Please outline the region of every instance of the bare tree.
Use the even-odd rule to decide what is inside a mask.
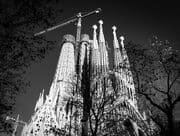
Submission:
[[[154,37],[150,40],[150,44],[147,46],[134,45],[131,43],[129,43],[129,47],[131,48],[128,53],[131,54],[130,57],[131,62],[134,73],[136,85],[138,93],[142,96],[147,100],[147,104],[150,110],[152,115],[151,114],[152,119],[156,122],[163,131],[168,131],[168,135],[172,135],[174,130],[174,111],[175,107],[180,101],[180,93],[178,89],[180,84],[180,55],[178,51],[172,49],[168,41],[162,41],[157,38],[158,37]],[[167,126],[163,125],[167,123]]]
[[[105,128],[105,117],[108,113],[108,110],[112,105],[115,100],[114,93],[114,91],[111,85],[111,80],[107,78],[110,78],[108,77],[105,76],[98,78],[94,80],[94,84],[96,85],[93,85],[93,81],[91,85],[95,87],[92,87],[90,98],[92,102],[91,103],[90,113],[89,118],[90,127],[90,131],[92,135],[92,136],[96,136],[100,134],[101,135]]]

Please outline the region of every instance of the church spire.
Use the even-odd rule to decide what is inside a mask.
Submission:
[[[40,100],[40,105],[41,107],[44,103],[44,89],[43,89]]]
[[[124,65],[124,67],[128,68],[129,70],[130,66],[128,56],[126,50],[124,46],[124,38],[125,40],[124,36],[122,36],[120,37],[121,43],[120,41],[122,49],[122,54]]]
[[[122,49],[123,63],[124,63],[123,67],[124,65],[123,76],[124,77],[126,86],[127,92],[126,91],[128,98],[129,96],[130,100],[132,100],[133,103],[136,108],[137,108],[137,100],[134,98],[136,97],[135,94],[136,96],[135,91],[135,87],[133,79],[133,77],[132,73],[130,69],[130,64],[128,56],[126,50],[124,46],[124,37],[122,36],[120,37]]]
[[[114,54],[114,67],[116,71],[117,69],[120,73],[120,69],[122,69],[122,58],[119,46],[119,43],[117,37],[116,30],[117,30],[116,26],[114,26],[112,27],[113,33],[113,40]]]
[[[120,37],[121,43],[121,45],[124,50],[124,36],[122,36]]]
[[[98,49],[98,43],[97,38],[97,34],[96,29],[97,31],[97,25],[93,25],[93,47],[94,49]]]
[[[64,84],[68,84],[64,82],[70,82],[71,76],[72,78],[74,73],[75,75],[75,68],[74,53],[74,49],[75,39],[73,35],[67,34],[68,35],[64,35],[63,40],[62,47],[58,62],[56,69],[56,71],[53,82],[52,83],[49,93],[49,98],[51,102],[52,100],[52,106],[56,106],[55,105],[57,101],[58,94],[63,95],[65,90],[64,91],[65,87]],[[62,92],[59,92],[60,91]]]
[[[93,75],[97,75],[100,71],[99,72],[100,68],[100,62],[101,64],[100,57],[99,49],[98,45],[99,47],[97,37],[97,31],[96,33],[97,29],[97,25],[94,25],[92,26],[93,30],[93,34],[92,49],[92,71]]]
[[[105,40],[103,31],[103,27],[102,24],[103,26],[103,21],[101,20],[99,20],[100,27],[99,36],[99,44],[100,42],[105,43]]]
[[[41,94],[40,92],[40,94],[39,98],[37,102],[34,110],[37,111],[44,103],[44,88]]]
[[[103,26],[103,21],[101,20],[99,20],[100,29],[99,32],[99,49],[100,53],[101,67],[101,71],[102,73],[106,73],[107,72],[109,68],[108,55],[106,47],[106,45],[103,31],[103,27],[102,24]]]
[[[114,49],[118,48],[119,50],[119,42],[118,41],[116,32],[117,28],[118,27],[114,26],[112,27],[113,33],[113,39],[114,37],[113,41],[113,45]]]

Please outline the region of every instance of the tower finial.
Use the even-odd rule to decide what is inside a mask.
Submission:
[[[119,44],[116,33],[116,28],[117,30],[116,26],[114,26],[112,27],[113,31],[113,35],[114,39],[113,44],[114,48],[119,48]]]
[[[102,28],[103,21],[101,20],[99,20],[100,27],[99,38],[99,42],[104,42],[105,44],[105,40],[103,32],[103,26]]]
[[[124,36],[122,36],[120,37],[121,43],[122,48],[124,48]]]
[[[96,31],[97,29],[97,25],[93,25],[92,28],[94,29],[93,32],[93,47],[94,49],[98,49],[97,35]]]
[[[103,21],[101,20],[99,20],[99,24],[102,25],[103,23]]]
[[[94,25],[92,26],[94,30],[95,32],[97,28],[97,25]]]
[[[114,33],[117,29],[117,28],[118,27],[114,26],[112,28]]]

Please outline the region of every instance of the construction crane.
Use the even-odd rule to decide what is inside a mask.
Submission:
[[[19,120],[19,114],[18,114],[16,119],[9,116],[6,117],[6,120],[10,120],[14,122],[13,130],[12,135],[13,136],[17,135],[16,134],[17,128],[19,124],[24,125],[26,125],[26,122]]]
[[[67,21],[62,23],[49,28],[34,34],[34,36],[38,36],[50,31],[51,31],[64,26],[77,21],[76,25],[77,24],[76,40],[75,47],[76,47],[75,51],[76,49],[75,56],[76,56],[75,60],[77,68],[77,75],[79,74],[78,71],[79,67],[78,67],[80,63],[78,60],[79,54],[79,50],[78,45],[80,41],[81,32],[81,28],[82,18],[84,18],[94,14],[97,14],[101,12],[101,8],[97,8],[97,9],[87,13],[82,14],[82,12],[77,13],[76,16],[71,17],[71,19]]]
[[[81,12],[76,15],[77,16],[71,17],[71,19],[67,21],[57,25],[44,30],[34,34],[34,36],[36,36],[41,35],[45,33],[56,29],[64,26],[74,22],[77,21],[78,21],[77,25],[78,27],[78,23],[81,24],[81,18],[84,18],[93,14],[98,14],[101,10],[101,8],[99,8],[95,10],[87,13],[83,14]]]
[[[76,47],[75,56],[76,56],[75,59],[76,64],[77,68],[76,66],[77,76],[79,73],[78,74],[79,70],[79,66],[80,62],[78,61],[79,55],[79,49],[78,45],[80,41],[81,32],[81,28],[82,18],[84,18],[94,14],[97,14],[101,12],[101,8],[97,8],[97,9],[87,13],[82,14],[82,12],[80,12],[77,14],[76,15],[76,16],[71,17],[71,19],[67,21],[62,23],[49,28],[34,34],[34,36],[38,36],[50,31],[51,31],[64,26],[77,21],[76,25],[77,24],[76,40],[75,47]]]

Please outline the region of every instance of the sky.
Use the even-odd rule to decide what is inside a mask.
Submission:
[[[180,10],[177,3],[173,2],[172,0],[167,2],[165,1],[134,1],[118,1],[112,0],[102,1],[88,0],[90,1],[82,0],[76,0],[72,1],[68,0],[60,0],[59,4],[55,6],[64,10],[59,18],[59,22],[60,22],[75,15],[79,12],[88,12],[96,9],[101,7],[102,11],[99,15],[93,15],[82,20],[82,33],[88,33],[92,39],[92,25],[97,24],[98,26],[98,22],[101,18],[104,22],[103,26],[104,28],[105,38],[108,42],[111,49],[112,45],[112,27],[113,25],[117,26],[117,35],[119,36],[123,35],[125,37],[125,41],[131,41],[142,44],[147,44],[149,38],[156,34],[161,40],[168,40],[172,43],[172,47],[176,49],[180,49]],[[33,113],[33,109],[41,91],[45,88],[45,94],[48,94],[51,83],[53,79],[60,51],[60,45],[59,43],[52,52],[50,52],[46,57],[46,58],[38,63],[32,65],[28,70],[25,78],[31,82],[31,86],[27,88],[27,92],[18,96],[17,99],[14,115],[20,114],[20,120],[28,121]],[[58,40],[60,44],[63,34],[71,34],[75,35],[76,32],[76,28],[74,24],[71,24],[45,34],[46,38],[49,39]],[[177,110],[176,117],[180,120],[180,110]]]

